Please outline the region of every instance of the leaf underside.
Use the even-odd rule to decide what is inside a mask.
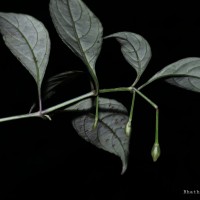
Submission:
[[[81,71],[67,71],[55,75],[51,77],[47,80],[46,84],[44,84],[44,92],[42,93],[43,101],[44,101],[50,98],[56,93],[56,89],[60,86],[66,84],[70,84],[71,81],[76,78],[80,77],[81,73],[82,74],[84,73]]]
[[[121,45],[121,50],[123,55],[126,60],[135,70],[137,74],[138,80],[146,68],[150,60],[151,56],[151,51],[150,46],[146,40],[141,36],[137,34],[129,32],[120,32],[118,33],[112,34],[104,38],[109,38],[113,37],[117,39],[117,40]]]
[[[157,73],[144,84],[145,86],[151,83],[156,80],[163,78],[165,78],[167,82],[178,87],[180,87],[191,91],[200,92],[200,58],[196,57],[188,57],[190,58],[185,58],[171,64],[167,66]]]
[[[165,81],[172,85],[188,90],[195,92],[200,92],[200,78],[190,77],[173,77],[175,78],[170,78]]]
[[[98,19],[81,0],[50,0],[50,13],[55,27],[59,35],[65,44],[84,62],[88,69],[93,79],[93,80],[97,82],[97,79],[95,71],[95,64],[98,57],[101,49],[102,41],[103,27]]]
[[[127,167],[129,148],[129,143],[130,137],[127,136],[125,132],[125,127],[128,121],[127,110],[123,105],[115,100],[108,99],[104,98],[99,98],[99,119],[98,124],[96,129],[93,128],[95,117],[92,111],[95,106],[93,101],[94,100],[90,98],[80,102],[66,109],[66,110],[71,111],[82,111],[83,113],[78,117],[73,120],[73,125],[78,134],[85,140],[91,143],[97,147],[114,154],[121,158],[122,164],[123,165],[122,170],[122,175],[126,171]]]
[[[50,41],[48,32],[42,23],[36,19],[31,16],[22,14],[8,13],[0,13],[0,31],[3,36],[5,43],[11,51],[29,72],[33,77],[36,82],[39,89],[40,89],[42,82],[46,69],[48,63],[50,51]]]

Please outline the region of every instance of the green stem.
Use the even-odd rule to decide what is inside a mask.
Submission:
[[[40,88],[38,88],[38,97],[39,107],[39,111],[41,115],[42,112],[42,106],[41,93]]]
[[[81,100],[85,99],[89,97],[95,96],[95,95],[94,91],[92,91],[90,92],[80,96],[67,101],[51,107],[44,110],[42,112],[43,115],[47,114],[54,111],[67,106],[71,104],[75,103]]]
[[[158,139],[159,133],[159,110],[157,105],[153,102],[146,96],[145,95],[135,88],[132,89],[143,98],[152,106],[156,109],[156,116],[155,131],[155,143],[157,144],[159,143]]]
[[[97,96],[99,92],[99,84],[98,79],[96,75],[92,69],[89,63],[88,62],[86,56],[85,59],[85,63],[89,71],[91,77],[94,83],[95,89],[94,93],[95,91],[95,96]],[[81,47],[80,47],[81,49],[83,48]]]
[[[101,89],[100,88],[99,93],[103,93],[118,92],[128,92],[126,91],[131,92],[132,91],[132,87],[120,87],[118,88],[113,88],[105,89]]]
[[[133,113],[135,100],[135,92],[133,92],[132,100],[131,107],[129,115],[129,121],[131,122],[133,117]]]
[[[129,115],[129,119],[127,123],[125,128],[125,132],[127,136],[130,136],[132,131],[132,124],[133,112],[134,108],[135,96],[135,90],[133,93],[131,107]]]
[[[158,135],[159,131],[159,109],[156,109],[156,118],[155,131],[155,143],[158,144],[159,144],[159,133]]]
[[[14,116],[2,118],[0,118],[0,122],[4,122],[14,120],[27,118],[36,117],[41,117],[47,115],[47,114],[56,110],[67,106],[71,104],[79,101],[89,97],[95,96],[94,90],[90,92],[80,96],[67,101],[51,107],[46,109],[41,112],[40,111],[38,112],[31,113],[25,114]]]
[[[132,85],[133,88],[137,83],[139,80],[141,76],[142,75],[138,75],[135,80],[133,84]]]
[[[12,121],[13,120],[21,119],[35,117],[41,117],[40,112],[34,112],[36,113],[31,113],[25,114],[14,116],[2,118],[1,117],[0,122]]]
[[[147,85],[151,83],[151,82],[148,81],[142,85],[137,89],[140,90],[147,86]]]
[[[146,96],[141,92],[135,88],[132,89],[144,99],[152,106],[156,109],[158,109],[158,106]]]
[[[93,127],[95,129],[97,127],[99,115],[99,96],[96,96],[96,103],[95,107],[96,105],[95,115],[95,119]]]

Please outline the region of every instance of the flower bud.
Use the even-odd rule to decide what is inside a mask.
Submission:
[[[153,160],[155,163],[160,156],[160,154],[161,152],[159,143],[154,143],[154,144],[151,151],[151,155],[153,159]]]
[[[131,121],[128,121],[125,128],[125,132],[128,137],[131,135],[132,129],[131,125]]]

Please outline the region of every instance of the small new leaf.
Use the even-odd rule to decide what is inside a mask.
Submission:
[[[55,27],[59,35],[65,44],[84,62],[88,69],[92,77],[95,84],[97,91],[99,86],[95,71],[95,64],[98,57],[101,49],[102,41],[103,27],[98,19],[81,0],[50,0],[50,13]]]
[[[108,36],[104,38],[108,38],[115,37],[117,40],[121,45],[121,50],[127,62],[136,70],[137,76],[136,81],[135,79],[134,85],[135,85],[146,68],[150,60],[151,56],[151,51],[150,46],[146,40],[141,36],[137,34],[129,32],[120,32]]]
[[[125,127],[128,121],[127,110],[123,105],[115,100],[108,99],[104,98],[99,98],[99,118],[98,123],[96,129],[93,128],[94,121],[96,116],[92,112],[94,108],[94,103],[92,99],[87,99],[80,102],[79,103],[68,108],[65,110],[72,111],[83,111],[82,115],[78,117],[73,120],[73,125],[78,134],[84,139],[97,147],[114,154],[120,157],[123,165],[122,174],[126,171],[127,167],[129,148],[129,141],[130,137],[127,136],[125,132]]]
[[[22,14],[8,13],[4,13],[0,12],[0,31],[3,36],[5,43],[11,51],[24,66],[29,72],[33,77],[37,84],[39,90],[40,90],[43,78],[45,73],[49,58],[50,50],[50,41],[48,32],[42,23],[36,19],[31,16]]]
[[[189,90],[197,92],[200,92],[200,58],[196,57],[191,57],[183,59],[182,59],[167,66],[160,71],[158,72],[143,85],[139,88],[142,88],[156,80],[163,78],[165,78],[167,82],[176,86]]]

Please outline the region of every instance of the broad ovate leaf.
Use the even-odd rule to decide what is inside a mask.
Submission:
[[[79,57],[80,57],[87,67],[95,83],[96,89],[98,89],[98,82],[95,71],[95,64],[100,52],[102,41],[103,28],[99,20],[81,0],[50,0],[50,13],[55,27],[59,35],[65,44]]]
[[[31,74],[35,80],[39,89],[40,89],[45,72],[48,62],[50,51],[50,41],[48,32],[42,23],[36,19],[31,16],[22,14],[8,13],[4,13],[0,12],[0,31],[3,36],[5,43],[11,51]]]
[[[151,56],[151,51],[150,46],[146,40],[141,36],[137,34],[130,32],[121,32],[113,34],[112,34],[104,38],[109,38],[113,37],[117,39],[121,46],[121,50],[124,57],[129,64],[135,69],[137,74],[137,78],[135,82],[136,85],[136,83],[139,79],[142,74],[146,68],[150,60]]]
[[[139,88],[142,88],[147,85],[158,79],[165,78],[167,82],[176,86],[189,90],[197,92],[200,92],[200,58],[196,57],[188,57],[190,58],[185,58],[171,64],[167,66],[157,73],[151,78],[143,85]]]
[[[70,107],[65,110],[72,111],[82,111],[83,113],[78,117],[73,120],[73,125],[78,134],[84,139],[97,147],[114,154],[120,157],[123,165],[122,170],[122,175],[126,171],[127,167],[129,148],[129,143],[130,137],[127,136],[125,132],[125,127],[128,121],[127,110],[122,104],[115,100],[103,98],[99,98],[99,119],[97,127],[95,129],[93,128],[95,117],[93,113],[93,110],[95,106],[92,98],[81,101],[77,104]]]

